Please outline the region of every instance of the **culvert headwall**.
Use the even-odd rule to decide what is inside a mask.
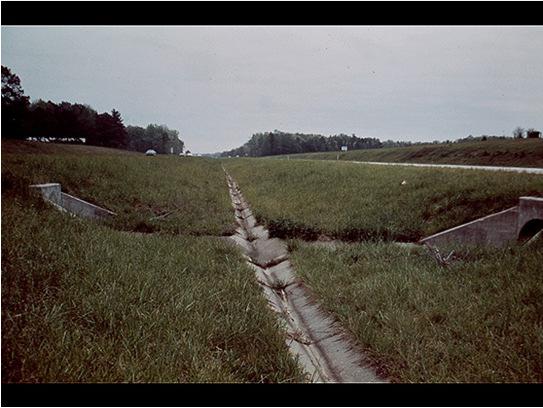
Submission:
[[[515,242],[519,239],[519,235],[526,224],[535,219],[543,219],[543,198],[537,197],[520,197],[518,205],[500,212],[492,214],[435,234],[422,239],[420,243],[427,244],[436,247],[454,244],[469,245],[482,245],[487,246],[502,247]]]

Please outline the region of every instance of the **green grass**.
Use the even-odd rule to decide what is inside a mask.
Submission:
[[[220,162],[208,159],[163,156],[151,157],[102,148],[17,142],[2,142],[2,378],[4,382],[289,382],[305,380],[288,351],[283,334],[260,292],[252,271],[234,246],[219,238],[200,235],[223,235],[233,228],[234,216]],[[29,192],[29,183],[60,182],[64,191],[115,211],[119,215],[110,223],[97,223],[67,216],[53,209]],[[169,212],[165,219],[150,219]],[[158,232],[152,235],[133,232]]]
[[[291,158],[299,158],[321,160],[336,160],[339,153],[339,160],[366,161],[391,162],[432,163],[501,166],[524,167],[543,167],[543,139],[523,139],[521,140],[494,140],[448,144],[433,144],[394,148],[356,150],[345,152],[333,152],[313,153],[290,155]],[[279,156],[284,159],[287,156]]]
[[[104,147],[92,146],[81,144],[58,143],[40,142],[36,142],[20,140],[2,139],[1,146],[2,155],[6,154],[39,154],[54,155],[65,154],[88,155],[107,155],[124,156],[129,155],[136,156],[140,156],[143,154],[137,152],[119,149]]]
[[[291,241],[292,259],[295,269],[313,289],[326,307],[351,331],[382,373],[399,382],[543,382],[543,277],[540,270],[543,260],[543,246],[540,239],[538,246],[529,248],[518,247],[503,249],[475,249],[459,251],[459,259],[447,267],[442,267],[423,249],[411,251],[388,243],[343,244],[335,251],[307,245],[300,241]]]
[[[114,211],[118,216],[111,221],[116,229],[144,232],[163,232],[173,234],[211,235],[226,235],[234,229],[231,205],[226,186],[225,177],[219,162],[213,159],[166,156],[147,157],[141,154],[133,154],[118,150],[84,146],[2,141],[2,191],[14,190],[23,191],[31,184],[50,182],[59,182],[65,192]]]
[[[226,234],[233,229],[233,213],[220,163],[235,177],[256,215],[277,236],[315,238],[320,234],[347,239],[370,239],[376,242],[340,246],[337,251],[311,247],[300,241],[290,241],[294,266],[333,313],[353,332],[380,370],[395,381],[504,381],[543,382],[543,294],[541,270],[543,247],[462,250],[460,259],[446,269],[425,253],[404,250],[380,239],[412,240],[516,204],[519,195],[542,195],[543,176],[461,170],[369,166],[342,162],[246,159],[219,160],[128,154],[109,149],[2,142],[2,377],[4,382],[300,382],[303,376],[286,349],[285,338],[238,250],[217,237],[201,236]],[[29,193],[28,184],[59,181],[63,190],[119,213],[110,224],[98,224],[60,214]],[[172,212],[164,219],[151,218]]]
[[[299,370],[287,351],[285,340],[254,279],[254,275],[235,248],[217,238],[130,234],[61,214],[36,198],[2,194],[2,382],[286,382],[303,380]]]
[[[346,240],[373,239],[412,241],[434,233],[515,205],[521,195],[541,196],[543,189],[543,177],[539,175],[468,170],[386,167],[343,162],[251,159],[224,159],[224,165],[238,183],[258,219],[268,225],[273,235],[281,237],[298,237],[314,239],[323,234]]]

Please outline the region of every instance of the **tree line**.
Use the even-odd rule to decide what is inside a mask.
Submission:
[[[136,126],[125,126],[120,113],[114,109],[110,112],[99,113],[88,105],[68,102],[55,103],[50,101],[39,100],[31,102],[29,97],[25,95],[19,77],[8,68],[2,65],[2,138],[26,139],[55,141],[73,143],[82,143],[90,145],[110,147],[144,152],[149,149],[153,149],[158,153],[183,153],[184,142],[179,139],[179,132],[164,125],[149,124],[146,128]]]
[[[347,146],[347,150],[413,146],[431,143],[436,144],[445,144],[492,140],[511,139],[511,136],[484,135],[476,137],[470,135],[464,138],[459,138],[453,141],[449,140],[428,142],[393,141],[391,140],[381,141],[377,138],[361,138],[354,135],[349,136],[345,134],[327,136],[316,134],[288,133],[277,130],[271,132],[257,133],[253,135],[250,140],[240,147],[220,153],[216,153],[212,156],[233,157],[239,156],[243,157],[247,156],[252,157],[317,152],[340,151],[342,146]],[[531,128],[527,130],[517,127],[513,132],[513,138],[522,139],[524,134],[529,138],[541,138],[541,132]]]
[[[316,134],[290,133],[277,130],[271,132],[255,133],[248,142],[238,148],[223,152],[220,156],[250,156],[254,157],[263,156],[301,153],[316,152],[337,151],[341,150],[342,146],[347,146],[347,150],[362,149],[371,149],[385,147],[395,147],[411,145],[411,142],[395,142],[390,140],[383,142],[376,138],[360,138],[353,134],[350,136],[343,134],[327,136]]]

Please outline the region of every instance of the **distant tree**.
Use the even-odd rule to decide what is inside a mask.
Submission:
[[[513,137],[516,138],[523,138],[524,130],[523,128],[519,127],[518,127],[514,129],[513,133]]]
[[[24,138],[23,125],[25,121],[27,111],[29,104],[29,97],[24,95],[24,91],[21,85],[20,78],[12,72],[8,67],[1,66],[2,88],[2,95],[1,99],[2,115],[2,138]]]
[[[64,102],[57,104],[53,102],[40,100],[30,103],[29,97],[25,96],[21,84],[20,78],[11,72],[9,68],[2,66],[2,137],[21,138],[31,137],[44,140],[83,143],[94,145],[145,151],[151,147],[161,153],[178,153],[183,151],[184,143],[179,138],[179,132],[168,128],[163,125],[149,125],[146,129],[139,127],[125,127],[120,112],[114,109],[109,113],[98,114],[94,109],[87,105]]]
[[[92,137],[96,130],[96,121],[97,113],[90,107],[80,104],[72,104],[67,102],[63,102],[56,106],[56,110],[55,114],[57,123],[57,128],[55,134],[56,137],[70,140],[75,139],[87,139]]]
[[[138,126],[126,126],[128,141],[127,145],[127,149],[135,151],[144,152],[148,150],[148,149],[152,147],[151,143],[147,140],[146,136],[146,132],[145,128]]]
[[[481,141],[487,141],[487,136],[485,135],[483,135],[481,139]]]
[[[184,143],[179,137],[179,132],[173,129],[169,129],[166,125],[149,124],[146,128],[135,126],[128,126],[127,129],[128,144],[127,142],[128,149],[143,152],[151,148],[161,154],[178,154],[183,152]]]
[[[27,129],[27,133],[29,137],[44,138],[50,138],[58,136],[58,118],[56,113],[57,105],[50,101],[46,102],[42,100],[39,100],[32,103],[29,108],[28,122],[24,125]]]
[[[97,114],[95,131],[87,141],[88,144],[100,146],[104,146],[116,148],[127,148],[128,140],[126,129],[123,123],[119,112],[113,109],[111,114],[107,113]]]
[[[97,112],[87,105],[79,104],[72,104],[68,102],[62,102],[58,105],[50,101],[37,100],[31,103],[28,109],[27,117],[24,127],[26,136],[36,138],[67,142],[86,143],[93,144],[94,139],[97,139],[96,130]]]
[[[357,137],[353,134],[350,136],[343,134],[335,135],[327,137],[316,134],[288,133],[275,130],[273,132],[259,133],[254,134],[249,141],[242,146],[232,150],[221,153],[224,156],[262,156],[310,152],[329,151],[336,151],[345,145],[350,149],[362,149],[379,148],[383,146],[379,139],[371,138],[361,138]]]
[[[539,138],[541,134],[542,133],[533,128],[531,128],[526,131],[526,137],[529,138]]]

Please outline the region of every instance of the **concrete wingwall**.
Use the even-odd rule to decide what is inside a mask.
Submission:
[[[506,245],[517,241],[521,230],[525,224],[535,219],[543,219],[543,198],[535,197],[519,197],[519,205],[494,214],[489,215],[461,225],[435,234],[422,239],[420,243],[427,244],[433,246],[440,246],[454,244],[477,245],[482,245],[498,247],[502,247]]]
[[[420,242],[435,246],[439,246],[458,243],[472,245],[480,245],[503,246],[516,239],[518,211],[518,207],[516,206],[503,211],[481,218],[459,226],[438,233],[422,239]]]
[[[38,192],[44,200],[53,204],[58,209],[83,218],[96,219],[104,219],[116,215],[116,214],[108,210],[85,201],[61,191],[61,185],[58,183],[48,183],[46,184],[31,185],[30,188]]]
[[[518,240],[523,227],[536,221],[536,228],[543,224],[543,197],[520,197],[518,205],[500,212],[483,217],[475,220],[421,239],[420,243],[435,246],[440,246],[454,244],[483,245],[501,247]],[[97,219],[103,219],[116,215],[113,212],[62,192],[60,183],[46,183],[48,184],[31,185],[30,188],[38,192],[43,199],[51,203],[58,209],[84,218]]]

